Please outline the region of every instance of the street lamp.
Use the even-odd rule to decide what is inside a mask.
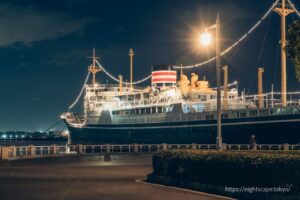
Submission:
[[[216,66],[217,86],[217,136],[216,141],[218,150],[222,150],[222,143],[221,124],[221,59],[220,40],[220,22],[219,13],[216,20],[216,24],[206,29],[204,33],[201,35],[200,39],[201,43],[205,46],[209,45],[211,41],[211,34],[207,31],[210,29],[215,28],[216,30],[215,42],[216,44]]]
[[[201,41],[202,45],[207,46],[211,43],[212,37],[210,33],[209,33],[207,29],[205,32],[201,34],[200,39],[200,43]]]

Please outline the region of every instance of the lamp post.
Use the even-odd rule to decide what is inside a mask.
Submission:
[[[219,13],[216,20],[216,24],[206,29],[205,34],[204,32],[201,36],[201,40],[202,44],[206,46],[210,44],[211,40],[211,36],[208,32],[209,29],[215,28],[216,30],[215,40],[216,46],[216,67],[217,87],[217,135],[216,139],[217,149],[221,151],[222,149],[222,143],[221,124],[221,55],[220,40],[221,36],[220,32],[220,22]]]

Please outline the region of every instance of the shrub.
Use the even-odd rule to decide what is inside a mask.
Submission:
[[[292,191],[299,191],[300,187],[300,152],[298,151],[291,152],[277,151],[251,151],[239,152],[225,151],[221,152],[217,151],[172,150],[174,151],[168,151],[156,153],[153,157],[153,175],[163,176],[188,181],[204,183],[223,186],[245,186],[268,187],[273,187],[284,186],[292,184]]]

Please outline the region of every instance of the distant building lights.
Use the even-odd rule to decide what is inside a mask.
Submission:
[[[0,136],[2,137],[0,138],[6,139],[8,137],[6,136],[8,135],[4,134]]]

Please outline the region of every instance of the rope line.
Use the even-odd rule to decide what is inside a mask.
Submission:
[[[96,60],[97,65],[101,68],[103,72],[113,80],[119,83],[120,83],[119,79],[118,79],[112,75],[100,64],[98,60]],[[139,84],[151,78],[152,75],[151,74],[142,79],[138,81],[132,83],[134,85]],[[126,83],[124,82],[123,84],[129,85],[130,83]]]
[[[234,86],[239,84],[237,83],[239,82],[235,81],[231,83],[229,83],[227,87],[229,87]],[[213,89],[217,89],[217,87],[213,87],[215,88],[211,88]],[[222,89],[223,87],[224,86],[219,87]]]
[[[300,18],[300,13],[296,8],[296,6],[290,1],[292,0],[288,0],[288,2],[296,13]]]
[[[60,118],[59,120],[55,122],[55,123],[45,130],[45,132],[47,132],[56,126],[61,122]]]
[[[87,83],[90,75],[90,71],[89,71],[86,77],[85,81],[81,90],[79,94],[75,100],[69,107],[69,109],[72,109],[77,103],[84,91],[85,86]]]
[[[276,0],[269,9],[257,23],[245,34],[232,45],[226,49],[221,53],[221,57],[222,56],[226,54],[243,41],[263,22],[272,11],[274,7],[278,4],[279,0]],[[217,57],[212,57],[212,58],[201,63],[196,64],[187,66],[182,66],[183,69],[188,69],[202,66],[211,62],[215,60],[216,58]],[[181,68],[181,66],[172,66],[176,69],[177,69]]]

